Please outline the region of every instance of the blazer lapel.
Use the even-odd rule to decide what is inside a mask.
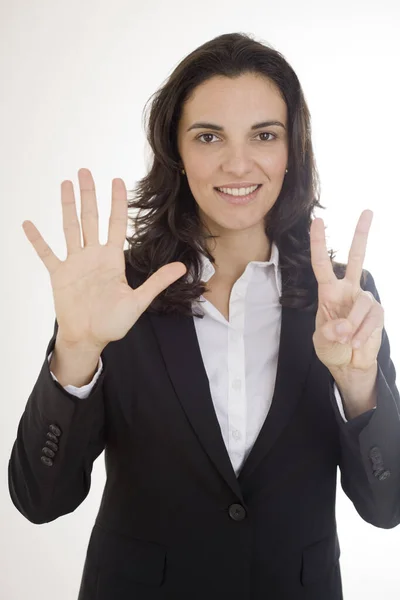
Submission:
[[[243,501],[242,494],[221,434],[220,428],[213,404],[207,375],[202,358],[194,324],[193,318],[181,315],[160,315],[153,313],[148,313],[172,383],[178,398],[205,451],[226,482]]]
[[[205,451],[226,482],[237,496],[243,502],[242,490],[244,481],[249,478],[274,444],[290,419],[300,398],[307,374],[312,352],[312,334],[314,330],[315,315],[292,309],[282,307],[282,317],[277,372],[272,404],[258,437],[237,478],[224,443],[211,395],[208,379],[200,351],[193,318],[181,315],[163,315],[148,313],[164,359],[170,378],[180,402]]]
[[[239,474],[238,481],[243,486],[245,480],[248,479],[268,453],[281,434],[291,418],[301,397],[305,382],[309,369],[314,347],[312,337],[315,327],[315,317],[313,313],[282,307],[282,316],[277,371],[273,396],[270,409],[257,438]]]

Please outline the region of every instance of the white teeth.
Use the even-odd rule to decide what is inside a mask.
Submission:
[[[229,194],[235,196],[244,196],[248,195],[254,191],[260,186],[256,185],[251,187],[245,188],[217,188],[218,190],[223,192],[224,193]]]

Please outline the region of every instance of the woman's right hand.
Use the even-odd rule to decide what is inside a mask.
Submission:
[[[126,187],[122,179],[113,179],[112,184],[112,201],[107,242],[104,246],[99,243],[98,220],[98,211],[94,181],[89,169],[79,169],[78,174],[81,197],[82,246],[80,225],[77,216],[73,185],[68,179],[61,183],[61,194],[63,225],[67,248],[67,257],[65,261],[59,260],[31,221],[24,221],[22,225],[26,236],[31,243],[50,274],[58,326],[57,339],[69,347],[102,351],[109,342],[122,339],[158,294],[186,273],[186,266],[180,262],[166,264],[153,274],[138,288],[132,289],[126,280],[124,249],[128,220],[128,207]]]

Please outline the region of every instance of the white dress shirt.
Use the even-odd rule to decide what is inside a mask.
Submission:
[[[251,261],[233,286],[229,302],[229,322],[214,305],[202,296],[196,301],[197,307],[201,307],[205,315],[202,319],[193,317],[202,357],[209,382],[212,399],[225,445],[237,476],[250,451],[254,444],[270,408],[276,379],[282,308],[278,301],[281,291],[281,275],[279,267],[279,255],[277,246],[273,243],[271,247],[271,257],[269,261]],[[104,366],[100,357],[98,370],[90,383],[79,388],[66,384],[65,390],[82,399],[89,395]],[[203,267],[201,280],[207,282],[215,272],[212,262],[201,255]],[[334,391],[341,417],[347,423],[339,390],[334,383]],[[52,378],[58,381],[52,372]]]

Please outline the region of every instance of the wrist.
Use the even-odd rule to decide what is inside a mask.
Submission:
[[[357,370],[337,370],[331,371],[334,380],[341,394],[344,408],[347,419],[351,419],[377,406],[377,384],[378,362],[375,366],[367,371]]]
[[[106,345],[97,344],[92,341],[87,340],[83,340],[77,341],[72,342],[63,338],[62,334],[57,334],[55,345],[56,348],[62,350],[66,352],[73,352],[74,354],[91,355],[95,356],[96,355],[100,356]]]
[[[378,363],[376,359],[373,364],[366,370],[347,367],[339,368],[333,367],[335,368],[328,369],[335,380],[350,381],[366,381],[370,378],[372,379],[377,376],[378,368]]]
[[[58,382],[64,387],[67,385],[72,385],[76,387],[81,387],[89,383],[92,379],[98,367],[101,352],[100,348],[85,343],[84,345],[66,343],[61,339],[56,341],[49,369],[55,376]]]

